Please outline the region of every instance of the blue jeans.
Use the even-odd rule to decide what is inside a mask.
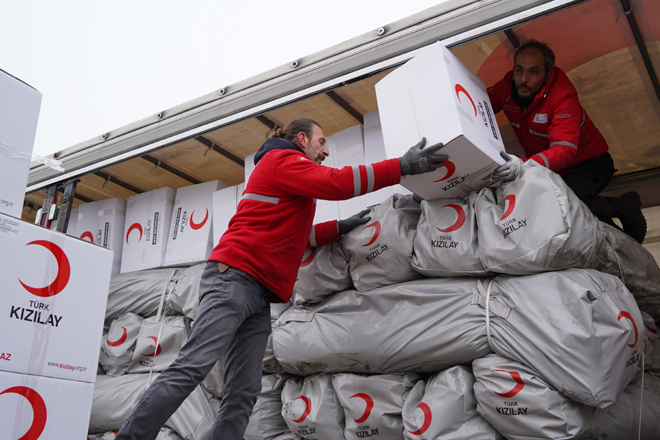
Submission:
[[[190,333],[176,360],[161,374],[145,392],[135,408],[118,433],[116,440],[151,440],[156,438],[161,427],[209,372],[216,362],[222,357],[225,370],[225,392],[220,409],[209,435],[208,440],[233,440],[242,439],[251,413],[261,388],[262,363],[271,329],[270,312],[271,292],[252,276],[242,271],[230,267],[221,273],[218,262],[209,262],[204,269],[200,283],[200,305]]]

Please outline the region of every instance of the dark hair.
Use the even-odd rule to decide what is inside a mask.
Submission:
[[[547,44],[538,41],[533,39],[518,47],[515,52],[513,60],[515,66],[518,54],[523,51],[530,48],[535,48],[541,51],[543,55],[544,59],[544,66],[547,74],[554,68],[555,62],[555,56],[553,52]]]
[[[301,131],[311,138],[312,136],[313,127],[316,126],[321,127],[319,123],[311,119],[302,117],[291,120],[284,129],[276,126],[267,133],[266,138],[271,138],[275,137],[280,138],[284,138],[297,145],[297,136]]]

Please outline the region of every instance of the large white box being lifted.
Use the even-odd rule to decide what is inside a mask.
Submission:
[[[2,430],[1,438],[6,439],[20,438],[25,439],[83,439],[87,438],[94,388],[94,384],[90,383],[11,373],[0,372],[0,426]]]
[[[40,92],[18,79],[0,69],[0,212],[19,218],[22,212],[31,159],[42,97]]]
[[[112,252],[99,246],[38,226],[0,214],[0,272],[3,288],[0,298],[0,350],[5,356],[0,362],[0,370],[17,373],[51,377],[86,382],[95,382],[113,258]]]
[[[403,177],[400,184],[427,200],[463,197],[471,192],[492,184],[490,177],[496,167],[505,162],[500,156],[500,152],[505,150],[488,96],[483,82],[446,48],[439,41],[421,50],[410,60],[383,78],[375,86],[386,152],[389,158],[400,157],[412,146],[417,144],[422,137],[426,137],[426,145],[442,142],[446,145],[441,152],[450,156],[444,167],[430,173]]]
[[[120,272],[124,273],[161,267],[163,263],[176,191],[168,186],[155,190],[129,197],[126,201],[126,214],[124,226],[125,241],[122,247],[121,256],[121,267]]]

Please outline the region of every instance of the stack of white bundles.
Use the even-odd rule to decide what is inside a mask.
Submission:
[[[287,372],[298,375],[339,372],[387,373],[406,372],[433,373],[458,364],[469,362],[490,352],[485,335],[484,309],[470,305],[477,283],[476,278],[446,278],[442,279],[424,279],[383,287],[366,292],[349,291],[338,293],[311,307],[293,306],[283,313],[273,331],[273,346],[276,358]]]
[[[396,194],[381,204],[371,209],[369,214],[370,220],[363,226],[358,226],[344,236],[342,242],[344,253],[348,258],[351,276],[356,290],[363,292],[379,287],[403,282],[421,277],[411,266],[412,245],[421,213],[420,205],[409,197]]]
[[[269,440],[281,435],[289,432],[288,427],[282,415],[282,391],[285,381],[291,376],[273,375],[263,375],[261,390],[250,417],[243,440]]]
[[[140,329],[131,361],[126,373],[147,373],[153,371],[164,371],[176,358],[188,335],[188,325],[187,318],[180,316],[165,316],[158,320],[154,317],[143,320]]]
[[[434,374],[427,379],[418,381],[406,397],[402,413],[404,427],[403,438],[407,440],[417,440],[421,438],[436,439],[446,439],[495,440],[504,439],[477,411],[477,402],[472,388],[476,381],[469,366],[459,365]]]
[[[273,346],[273,337],[272,332],[269,335],[267,345],[262,364],[262,369],[264,373],[273,374],[282,374],[287,373],[279,363],[275,357]],[[279,318],[289,307],[291,303],[270,303],[271,329],[274,329]]]
[[[117,377],[103,376],[97,376],[89,428],[89,433],[99,433],[119,430],[132,411],[147,386],[150,374],[128,374]],[[175,430],[181,437],[191,440],[206,440],[212,424],[219,408],[219,401],[207,395],[199,385],[194,390],[167,422],[166,426]],[[159,373],[155,373],[150,376],[153,381]]]
[[[560,272],[549,272],[526,276],[499,276],[480,285],[474,295],[474,302],[484,308],[490,345],[495,353],[532,367],[553,387],[577,402],[602,408],[611,404],[635,375],[642,353],[645,331],[641,314],[633,297],[617,277],[588,269],[570,269]]]
[[[419,379],[418,375],[409,373],[403,374],[389,374],[368,376],[345,373],[340,373],[332,375],[332,383],[338,399],[344,411],[345,417],[345,428],[344,433],[346,440],[356,440],[364,438],[370,438],[376,440],[400,439],[403,431],[402,410],[406,396],[415,383]]]
[[[472,362],[475,378],[474,393],[478,402],[477,411],[508,439],[515,440],[534,438],[563,439],[592,439],[598,437],[604,430],[607,417],[605,409],[581,404],[570,399],[551,386],[533,369],[521,363],[496,355],[489,355]]]
[[[144,318],[136,314],[130,312],[121,315],[110,324],[110,328],[108,332],[104,337],[102,341],[99,362],[105,372],[109,376],[118,376],[126,373],[128,368],[131,363],[136,342]]]
[[[332,382],[332,374],[319,374],[303,377],[291,378],[286,381],[282,393],[282,409],[281,413],[290,431],[302,438],[310,439],[337,440],[345,440],[344,431],[344,409],[341,405],[334,390]]]
[[[334,293],[352,289],[353,285],[349,269],[348,259],[343,251],[341,242],[339,241],[320,246],[307,249],[300,264],[296,281],[293,288],[292,302],[296,305],[313,304]]]
[[[448,199],[429,201],[422,201],[421,206],[422,213],[417,228],[417,233],[414,239],[412,265],[415,270],[429,277],[472,276],[480,276],[488,273],[480,259],[478,245],[478,230],[474,206],[476,194],[472,193],[463,199]]]
[[[154,269],[152,270],[113,275],[110,280],[109,292],[105,318],[105,326],[108,327],[112,321],[122,314],[128,312],[135,313],[143,317],[149,317],[157,314],[163,292],[171,291],[175,285],[174,278],[178,269]],[[162,314],[176,314],[165,302]]]
[[[528,161],[522,167],[522,176],[514,181],[506,182],[496,189],[482,189],[476,198],[474,205],[477,218],[479,255],[485,268],[489,271],[510,274],[529,274],[578,267],[589,267],[595,256],[605,253],[605,243],[598,241],[597,220],[565,185],[561,177],[533,161]]]

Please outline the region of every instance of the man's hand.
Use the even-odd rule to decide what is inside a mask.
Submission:
[[[337,223],[338,229],[338,233],[342,236],[349,232],[358,225],[366,223],[370,221],[371,217],[366,215],[372,210],[370,209],[365,209],[359,213],[352,216],[343,220],[338,220]]]
[[[426,139],[422,138],[418,144],[410,148],[403,156],[398,158],[400,164],[402,176],[415,175],[433,171],[442,166],[443,166],[443,161],[448,160],[448,156],[443,154],[433,154],[445,145],[441,143],[435,144],[424,148]]]
[[[495,180],[507,181],[514,180],[519,176],[523,162],[520,158],[514,155],[510,155],[503,151],[499,153],[507,162],[495,169],[492,175],[492,179]]]

